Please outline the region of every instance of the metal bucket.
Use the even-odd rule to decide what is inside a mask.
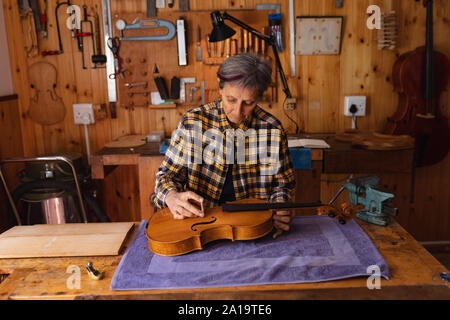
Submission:
[[[2,166],[7,163],[28,162],[37,162],[58,161],[62,161],[68,164],[72,172],[73,180],[75,182],[76,190],[78,197],[84,224],[88,222],[85,208],[84,207],[84,203],[76,170],[74,165],[72,161],[66,157],[62,156],[43,156],[41,157],[13,158],[6,159],[0,162],[0,179],[6,192],[9,201],[12,208],[17,221],[17,225],[22,225],[21,219],[19,214],[15,203],[13,198],[8,188],[8,186],[2,171]]]
[[[32,204],[39,204],[39,206],[34,206],[33,210],[40,209],[40,218],[43,220],[39,223],[50,224],[55,224],[76,223],[81,222],[80,214],[71,195],[65,192],[61,192],[57,193],[27,193],[22,196],[21,200],[28,203],[28,211],[27,215],[28,225],[31,221]]]
[[[65,224],[66,222],[65,215],[65,211],[63,199],[64,198],[58,197],[57,198],[53,198],[41,201],[41,207],[43,215],[44,221],[47,224]]]

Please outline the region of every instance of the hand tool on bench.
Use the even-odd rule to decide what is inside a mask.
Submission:
[[[98,270],[94,269],[93,264],[92,262],[88,262],[87,266],[86,264],[86,269],[90,278],[94,280],[101,280],[103,277],[103,273]]]
[[[356,211],[356,216],[360,219],[370,223],[382,226],[387,226],[390,220],[389,216],[398,216],[398,209],[387,205],[394,199],[395,195],[375,189],[379,182],[379,178],[375,176],[361,176],[363,177],[358,177],[344,181],[342,185],[349,192],[349,201],[353,206],[364,205],[364,209]]]

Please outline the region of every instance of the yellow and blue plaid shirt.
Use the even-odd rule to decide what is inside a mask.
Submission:
[[[233,170],[233,186],[236,200],[251,198],[261,199],[270,202],[291,202],[295,186],[294,173],[287,143],[287,138],[281,123],[273,116],[258,106],[254,108],[251,116],[236,129],[232,127],[225,114],[221,99],[188,111],[185,113],[173,134],[164,159],[156,176],[155,195],[152,200],[159,209],[165,206],[165,197],[169,191],[174,190],[180,192],[190,190],[203,197],[205,207],[213,207],[218,206],[228,170]],[[260,162],[256,161],[259,155]]]

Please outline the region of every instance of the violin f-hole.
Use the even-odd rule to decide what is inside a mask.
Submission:
[[[197,231],[197,229],[195,229],[195,226],[200,225],[212,224],[213,223],[217,220],[215,217],[211,217],[212,219],[212,220],[208,222],[204,222],[196,223],[191,226],[191,230],[193,231]]]

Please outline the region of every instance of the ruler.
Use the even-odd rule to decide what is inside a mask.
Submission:
[[[196,78],[195,77],[192,77],[188,78],[181,78],[180,81],[180,103],[185,103],[186,99],[186,84],[189,83],[194,83],[196,82]]]
[[[102,14],[104,35],[105,51],[106,59],[106,74],[108,95],[108,99],[110,107],[111,117],[113,119],[117,118],[116,108],[117,100],[117,96],[116,79],[110,79],[109,75],[115,73],[114,56],[112,52],[108,46],[108,39],[112,36],[111,13],[110,4],[110,0],[102,0]]]
[[[177,29],[177,34],[178,54],[178,64],[181,66],[187,65],[187,54],[185,36],[185,21],[182,19],[180,19],[176,21]]]

